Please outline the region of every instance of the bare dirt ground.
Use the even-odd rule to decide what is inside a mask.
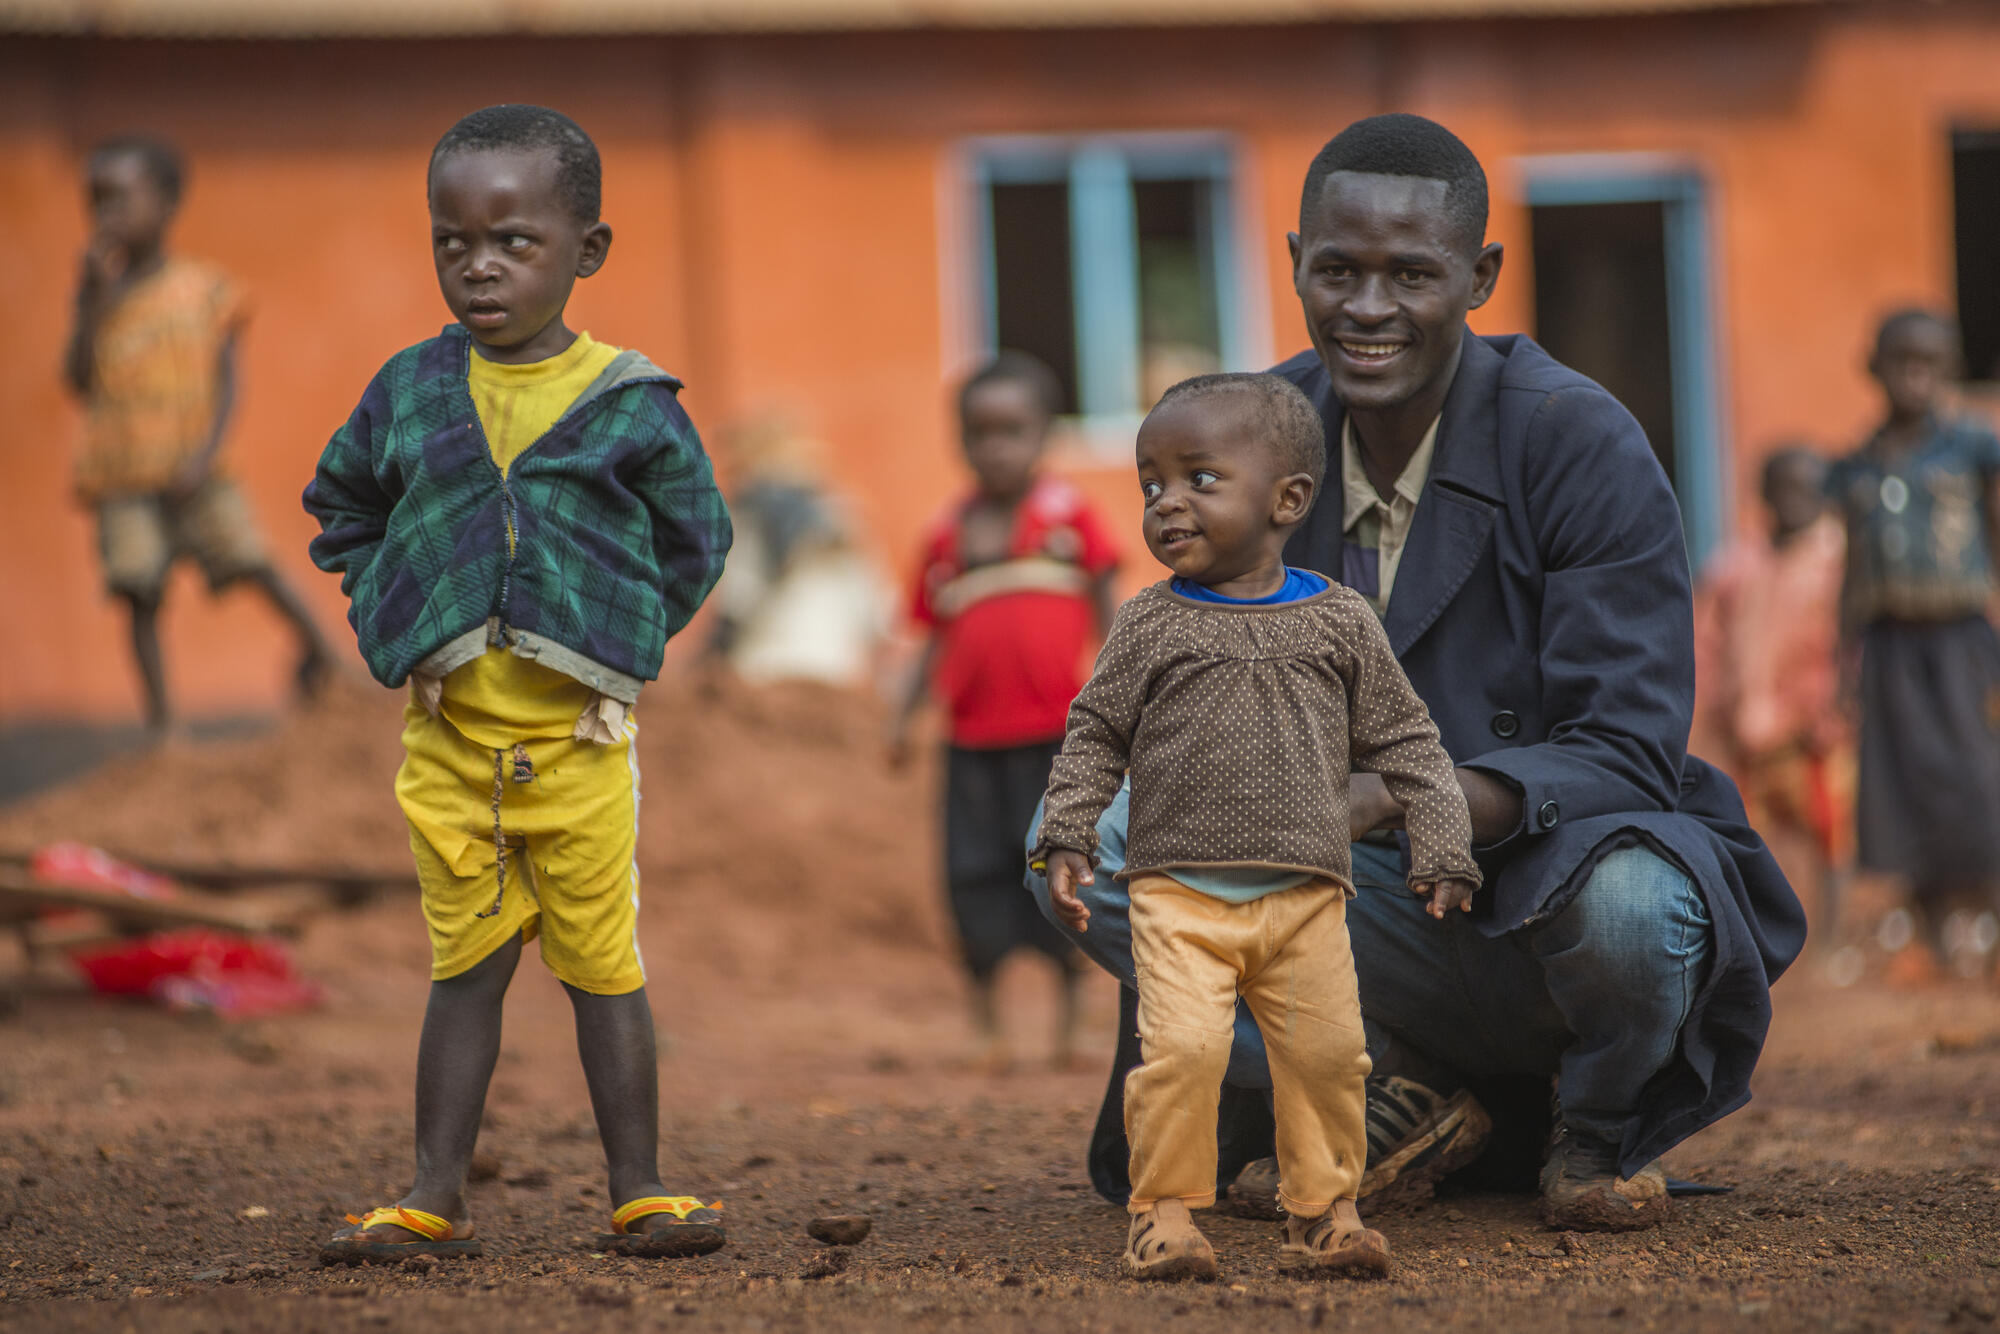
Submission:
[[[1275,1227],[1218,1217],[1206,1224],[1226,1270],[1215,1285],[1143,1288],[1119,1275],[1124,1216],[1089,1192],[1080,1159],[1108,1060],[1116,997],[1094,979],[1088,1073],[1039,1069],[1050,1013],[1044,977],[1025,961],[1007,978],[1024,1061],[1005,1079],[966,1072],[957,982],[934,886],[928,775],[884,772],[868,706],[827,692],[727,693],[717,701],[664,685],[642,705],[644,944],[662,1042],[664,1165],[669,1186],[727,1200],[730,1247],[695,1261],[636,1263],[591,1252],[609,1210],[565,1002],[549,977],[525,966],[515,986],[472,1199],[486,1258],[427,1266],[320,1269],[314,1250],[345,1214],[396,1199],[407,1182],[410,1084],[428,953],[413,897],[315,919],[298,947],[302,965],[331,995],[318,1012],[229,1025],[94,999],[56,971],[38,973],[17,1012],[0,1020],[0,1329],[113,1331],[472,1329],[482,1330],[1141,1330],[1750,1328],[1871,1330],[1992,1327],[2000,1308],[2000,993],[1968,983],[1913,990],[1825,987],[1804,968],[1784,982],[1754,1104],[1675,1152],[1671,1172],[1736,1187],[1731,1195],[1683,1201],[1660,1233],[1588,1238],[1542,1230],[1527,1196],[1457,1195],[1380,1214],[1402,1266],[1388,1283],[1331,1285],[1279,1272]],[[0,815],[0,848],[74,836],[163,857],[407,865],[392,797],[397,701],[357,687],[268,737],[133,760]],[[827,1211],[871,1214],[873,1236],[836,1254],[805,1236],[806,1220]]]

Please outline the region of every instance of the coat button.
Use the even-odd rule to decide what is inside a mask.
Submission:
[[[1502,710],[1494,715],[1490,722],[1491,731],[1501,739],[1510,739],[1517,735],[1520,729],[1520,720],[1512,710]]]
[[[1555,827],[1559,823],[1560,814],[1558,805],[1555,801],[1551,800],[1543,803],[1538,812],[1538,817],[1543,828],[1548,829]]]

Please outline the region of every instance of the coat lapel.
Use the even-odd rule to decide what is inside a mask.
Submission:
[[[1462,339],[1461,362],[1443,411],[1435,453],[1392,592],[1385,628],[1395,652],[1400,656],[1436,621],[1473,571],[1489,541],[1503,492],[1499,479],[1496,398],[1505,358],[1468,329]],[[1323,369],[1315,365],[1299,381],[1325,423],[1328,462],[1321,495],[1306,523],[1287,548],[1287,562],[1339,578],[1342,567],[1344,492],[1339,452],[1344,413]]]
[[[1436,621],[1473,571],[1490,539],[1502,493],[1498,477],[1497,391],[1504,358],[1468,329],[1463,335],[1461,361],[1443,410],[1435,453],[1396,576],[1384,625],[1394,651],[1400,656]]]

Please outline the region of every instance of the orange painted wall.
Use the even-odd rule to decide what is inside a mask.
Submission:
[[[1485,160],[1494,183],[1493,233],[1511,252],[1499,295],[1474,324],[1487,333],[1532,327],[1526,222],[1510,160],[1527,153],[1650,152],[1683,156],[1710,180],[1723,420],[1737,496],[1748,495],[1759,449],[1781,434],[1851,441],[1872,409],[1858,354],[1874,315],[1904,300],[1948,301],[1953,287],[1946,132],[1954,123],[2000,125],[2000,9],[1943,3],[1610,20],[1105,33],[897,34],[815,37],[285,44],[0,41],[0,299],[8,313],[0,389],[9,417],[0,534],[0,720],[46,713],[124,718],[137,714],[118,613],[98,592],[90,526],[68,501],[66,477],[78,421],[55,376],[83,219],[73,169],[84,145],[135,125],[175,137],[190,149],[194,177],[177,244],[230,266],[255,293],[233,455],[279,555],[345,645],[338,590],[303,557],[312,526],[296,502],[319,449],[382,359],[445,322],[428,267],[421,179],[429,143],[460,112],[495,100],[561,105],[595,134],[606,155],[606,215],[617,231],[611,265],[577,292],[572,324],[646,351],[688,379],[687,404],[707,430],[769,405],[788,407],[831,445],[842,482],[885,559],[902,568],[919,528],[956,485],[947,382],[971,356],[971,259],[953,186],[956,146],[972,134],[1194,129],[1233,134],[1275,354],[1304,345],[1282,249],[1305,163],[1326,136],[1354,117],[1385,109],[1421,110],[1455,127]],[[167,644],[176,694],[193,711],[237,711],[276,704],[286,676],[283,638],[246,594],[210,602],[189,573],[173,586]],[[1123,523],[1133,509],[1123,469],[1090,467],[1079,475]]]

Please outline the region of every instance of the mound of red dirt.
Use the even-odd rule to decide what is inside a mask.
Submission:
[[[882,758],[880,705],[868,695],[811,685],[699,687],[686,678],[650,686],[637,709],[642,796],[639,853],[642,881],[660,887],[691,879],[718,886],[747,907],[769,908],[864,932],[877,942],[936,945],[933,803],[927,773],[889,771]],[[74,784],[0,811],[0,849],[17,851],[58,839],[86,841],[132,858],[239,866],[332,866],[397,873],[411,870],[406,828],[393,796],[404,696],[363,683],[342,682],[314,704],[253,739],[208,745],[176,743],[111,763]]]

